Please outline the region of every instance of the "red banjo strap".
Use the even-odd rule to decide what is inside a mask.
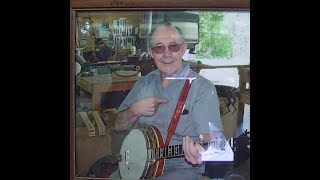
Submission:
[[[180,116],[182,113],[183,107],[185,103],[185,101],[187,97],[191,84],[191,82],[192,80],[188,78],[189,79],[186,79],[185,83],[183,88],[179,99],[175,110],[171,120],[170,124],[168,128],[168,134],[166,138],[165,145],[166,146],[168,146],[171,138],[173,134],[174,133],[179,120]]]

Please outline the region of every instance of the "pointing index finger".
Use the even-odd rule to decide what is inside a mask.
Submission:
[[[155,101],[155,102],[160,103],[167,103],[168,101],[168,99],[161,98],[157,98],[156,96]]]

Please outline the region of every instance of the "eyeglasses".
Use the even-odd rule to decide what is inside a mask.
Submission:
[[[151,49],[157,54],[161,54],[165,51],[166,47],[167,46],[162,45],[156,46]],[[168,44],[168,49],[172,52],[176,52],[180,50],[181,44],[170,44],[169,46]]]

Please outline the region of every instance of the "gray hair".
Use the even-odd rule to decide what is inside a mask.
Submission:
[[[183,42],[185,42],[184,34],[183,33],[180,28],[176,27],[178,26],[173,26],[170,22],[166,22],[162,24],[157,26],[151,30],[150,34],[149,32],[148,41],[148,47],[151,48],[152,48],[151,42],[152,40],[153,35],[156,30],[160,28],[165,27],[171,28],[177,30],[177,31],[179,35],[179,39]]]

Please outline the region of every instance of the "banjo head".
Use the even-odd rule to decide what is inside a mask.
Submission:
[[[120,150],[121,157],[121,161],[119,163],[119,169],[122,179],[140,179],[143,174],[144,174],[146,163],[148,159],[147,154],[147,145],[144,133],[139,129],[133,129],[126,137],[124,140]]]

